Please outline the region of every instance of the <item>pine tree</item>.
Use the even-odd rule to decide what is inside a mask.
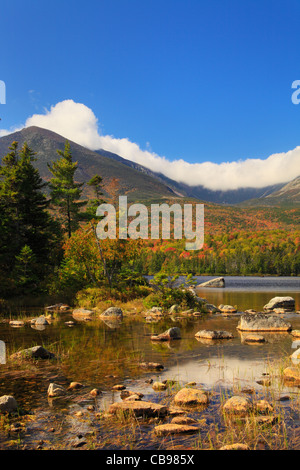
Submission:
[[[13,142],[10,148],[10,152],[3,158],[0,168],[0,258],[0,276],[4,281],[0,288],[3,292],[15,285],[13,277],[14,270],[17,260],[24,246],[28,246],[32,252],[32,259],[36,259],[35,268],[35,273],[41,281],[49,270],[49,266],[54,263],[53,254],[57,253],[56,246],[59,246],[60,233],[59,228],[47,210],[49,203],[43,191],[46,184],[40,177],[38,170],[34,168],[35,153],[25,143],[20,151],[18,151],[18,142]]]
[[[77,229],[80,218],[81,220],[80,208],[87,203],[84,201],[80,201],[83,183],[76,183],[74,179],[74,175],[77,169],[77,162],[73,162],[72,156],[70,148],[70,143],[66,140],[64,151],[58,149],[57,152],[61,158],[51,164],[48,164],[48,167],[53,176],[50,181],[50,192],[52,204],[57,207],[60,213],[62,221],[62,225],[70,238],[73,231]]]

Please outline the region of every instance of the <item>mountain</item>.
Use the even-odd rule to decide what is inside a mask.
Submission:
[[[241,205],[248,206],[300,206],[300,175],[290,182],[281,186],[282,187],[270,193],[259,198],[248,200]]]
[[[254,206],[260,205],[269,206],[287,204],[299,204],[299,177],[287,184],[281,184],[260,188],[243,188],[236,190],[225,191],[219,190],[209,190],[201,185],[193,186],[177,182],[158,172],[153,171],[143,166],[104,149],[93,151],[70,141],[71,149],[74,161],[78,161],[78,169],[76,173],[77,182],[87,182],[96,172],[103,177],[103,190],[105,198],[114,191],[113,179],[117,179],[118,193],[128,196],[129,201],[141,201],[154,199],[191,198],[218,204]],[[8,148],[14,140],[19,142],[20,147],[26,141],[31,148],[37,153],[37,160],[35,164],[44,180],[49,180],[51,175],[46,164],[58,158],[57,149],[63,150],[66,138],[56,133],[39,127],[33,126],[0,138],[0,158],[8,152]],[[85,187],[84,196],[88,197],[92,194],[90,187]]]
[[[106,156],[109,158],[119,161],[128,166],[157,179],[174,191],[175,194],[183,197],[194,198],[219,204],[237,204],[251,199],[265,197],[270,194],[281,189],[285,184],[279,184],[261,188],[242,188],[235,190],[229,190],[225,191],[219,190],[210,190],[201,185],[195,186],[190,186],[184,183],[179,183],[169,178],[161,173],[151,171],[151,170],[139,164],[126,159],[108,151],[102,149],[95,151],[98,153]]]
[[[121,159],[112,159],[100,152],[94,152],[71,141],[70,144],[73,160],[78,162],[78,168],[76,172],[76,181],[81,182],[86,182],[95,174],[100,174],[103,178],[103,188],[104,196],[111,194],[114,190],[113,180],[117,178],[117,193],[128,196],[128,200],[142,200],[154,198],[169,198],[176,196],[172,189],[152,176],[141,172],[132,167],[123,163]],[[66,139],[58,134],[48,130],[33,126],[0,138],[0,157],[6,155],[12,142],[17,140],[20,149],[24,142],[27,142],[31,149],[37,153],[37,160],[33,163],[38,169],[43,179],[48,180],[52,177],[46,164],[59,158],[56,150],[59,149],[63,151]],[[83,195],[89,197],[91,191],[89,187],[85,187]]]

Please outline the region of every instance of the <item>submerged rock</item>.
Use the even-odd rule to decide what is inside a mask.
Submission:
[[[159,425],[154,428],[154,432],[158,435],[178,434],[189,433],[194,433],[198,431],[199,431],[199,427],[185,424],[181,424],[167,423],[169,424],[165,424]]]
[[[271,315],[260,313],[256,314],[243,314],[240,318],[237,329],[241,331],[289,331],[293,328],[290,323],[275,315]]]
[[[155,370],[160,370],[164,369],[164,366],[162,364],[153,362],[142,362],[144,363],[139,363],[139,367],[144,368],[142,369]]]
[[[265,342],[265,338],[261,335],[257,334],[249,334],[245,336],[244,335],[243,341],[247,343],[261,343]]]
[[[24,321],[18,320],[11,320],[9,323],[10,326],[15,327],[23,327],[25,325]]]
[[[16,401],[14,397],[9,395],[5,395],[0,397],[0,412],[8,412],[8,413],[12,412],[16,410],[18,406]]]
[[[25,349],[11,355],[12,360],[13,359],[27,359],[31,358],[38,359],[51,359],[55,357],[55,355],[43,347],[39,345],[40,346],[35,346],[31,348]]]
[[[223,277],[219,277],[219,278],[212,279],[198,285],[197,284],[197,288],[200,287],[209,287],[224,288],[225,286],[225,281]]]
[[[181,339],[181,333],[179,328],[177,327],[173,327],[162,333],[158,335],[153,335],[151,336],[151,340],[160,341],[166,341],[178,339]]]
[[[94,315],[94,311],[83,308],[74,309],[72,315],[75,319],[80,320],[92,319],[92,318]]]
[[[221,450],[240,450],[250,450],[250,448],[247,444],[239,443],[234,443],[236,444],[231,444],[223,446],[218,450]]]
[[[300,368],[298,367],[288,367],[284,369],[283,374],[284,378],[286,381],[295,383],[296,382],[297,384],[300,383]]]
[[[162,391],[167,389],[167,385],[166,383],[158,382],[154,382],[152,385],[153,390],[158,391]]]
[[[264,310],[273,310],[277,308],[282,308],[291,310],[295,309],[295,301],[292,297],[288,296],[286,297],[275,297],[270,300],[264,307]]]
[[[217,339],[232,339],[233,337],[233,335],[229,332],[225,331],[209,330],[200,330],[194,335],[197,337],[201,338],[214,340]]]
[[[117,402],[110,405],[108,412],[110,414],[116,415],[120,413],[124,415],[133,415],[137,417],[162,417],[166,415],[169,409],[164,405],[162,405],[155,403],[143,401],[123,401],[121,402]]]

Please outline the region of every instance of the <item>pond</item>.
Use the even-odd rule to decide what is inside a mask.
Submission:
[[[89,446],[102,449],[155,448],[182,448],[201,445],[206,446],[204,437],[196,442],[194,437],[178,437],[161,441],[153,438],[153,425],[138,426],[139,437],[128,442],[128,428],[100,424],[95,417],[96,412],[104,413],[112,402],[121,401],[120,392],[112,390],[114,385],[123,384],[128,390],[138,391],[144,395],[143,400],[158,402],[169,399],[173,391],[154,392],[151,381],[171,380],[181,386],[189,382],[195,382],[197,387],[215,393],[211,406],[199,416],[207,420],[206,436],[212,432],[210,426],[216,422],[219,430],[224,428],[218,411],[222,398],[246,387],[251,388],[254,395],[272,395],[277,401],[286,393],[290,400],[280,402],[291,430],[298,431],[300,424],[299,401],[299,387],[286,386],[275,371],[275,364],[288,358],[300,344],[290,333],[264,333],[265,343],[252,345],[244,343],[244,335],[237,330],[239,314],[225,317],[221,314],[205,315],[201,317],[165,317],[156,322],[147,323],[144,317],[136,315],[125,316],[122,322],[104,322],[98,318],[88,322],[75,321],[69,312],[55,316],[51,324],[41,329],[34,329],[28,322],[22,328],[13,328],[6,322],[0,323],[0,340],[5,343],[7,357],[16,351],[37,345],[43,345],[57,356],[57,360],[22,363],[0,361],[0,395],[13,395],[25,414],[32,417],[26,423],[26,431],[19,433],[18,441],[0,427],[0,448],[35,448],[38,444],[45,448],[69,448],[71,442],[79,435],[88,435],[96,430],[97,439]],[[263,278],[264,287],[249,278],[226,278],[226,289],[201,289],[200,296],[215,304],[224,303],[238,306],[238,310],[249,308],[261,309],[275,295],[292,295],[296,301],[296,308],[299,309],[299,279],[284,279],[275,290],[271,278]],[[67,387],[73,380],[84,384],[83,390],[74,393],[67,399],[48,399],[47,394],[49,383],[54,382]],[[197,340],[195,332],[205,330],[224,330],[233,333],[233,339],[215,341]],[[181,329],[181,340],[169,342],[153,342],[150,338],[153,333],[160,333],[173,326]],[[300,329],[300,315],[296,313],[284,314],[284,319],[292,324],[293,329]],[[163,364],[164,368],[160,371],[149,371],[141,369],[140,362],[154,362]],[[102,391],[96,399],[90,396],[89,391],[95,388]],[[36,312],[26,312],[30,316],[38,316]],[[264,379],[272,376],[268,386]],[[70,319],[75,323],[72,327],[67,324]],[[76,416],[82,412],[81,419]]]

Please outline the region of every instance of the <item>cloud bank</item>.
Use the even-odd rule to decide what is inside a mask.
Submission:
[[[53,106],[43,114],[35,114],[27,119],[24,127],[36,126],[53,131],[83,146],[93,150],[103,149],[117,154],[127,159],[151,169],[153,171],[160,172],[173,180],[193,186],[201,185],[212,190],[231,190],[248,187],[258,188],[290,181],[300,174],[300,146],[284,153],[271,154],[267,159],[248,159],[231,162],[224,162],[219,164],[210,162],[190,163],[182,159],[178,159],[171,161],[153,152],[141,149],[138,144],[132,142],[127,138],[119,138],[109,135],[101,135],[99,131],[98,120],[92,110],[82,103],[77,103],[72,100],[65,100]],[[0,130],[0,136],[6,135],[20,129]]]

